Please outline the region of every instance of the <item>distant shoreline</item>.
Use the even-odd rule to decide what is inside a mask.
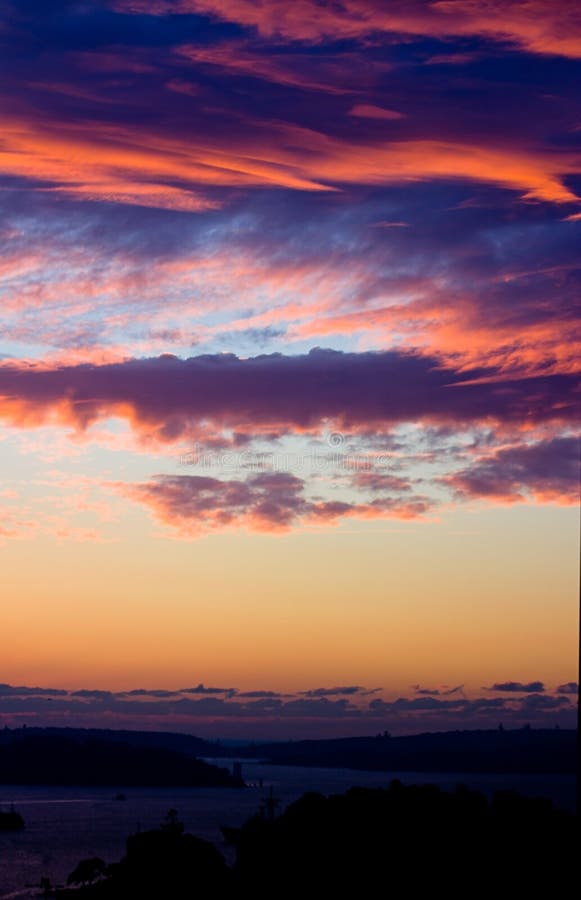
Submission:
[[[104,786],[242,786],[244,782],[229,771],[201,760],[221,759],[225,762],[259,760],[269,764],[324,768],[344,768],[356,771],[522,775],[574,775],[577,770],[577,734],[575,730],[531,728],[441,732],[393,737],[387,733],[365,737],[227,745],[180,733],[58,728],[23,728],[0,731],[0,776],[5,784]]]
[[[387,734],[372,737],[297,741],[253,745],[223,752],[220,756],[241,759],[250,758],[259,759],[270,764],[326,768],[345,768],[362,771],[385,771],[517,775],[575,774],[577,770],[577,731],[521,728],[512,730],[462,731],[429,733],[418,735],[392,737]]]

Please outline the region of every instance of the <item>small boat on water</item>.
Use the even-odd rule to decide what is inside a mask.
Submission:
[[[20,831],[24,829],[25,825],[23,817],[12,807],[7,811],[0,810],[0,832],[15,831]]]

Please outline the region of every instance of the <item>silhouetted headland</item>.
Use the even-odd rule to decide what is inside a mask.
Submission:
[[[122,743],[135,747],[170,749],[185,754],[200,757],[221,755],[222,749],[219,741],[208,741],[190,734],[159,731],[144,731],[121,729],[22,726],[18,728],[11,729],[7,727],[0,729],[0,745],[35,736],[48,737],[63,737],[78,741],[95,740]]]
[[[228,787],[242,787],[244,783],[241,778],[235,777],[227,770],[174,750],[163,747],[134,745],[114,740],[101,740],[89,734],[77,733],[76,737],[41,733],[30,734],[19,732],[3,732],[0,744],[0,783],[7,784],[40,785],[133,786]]]

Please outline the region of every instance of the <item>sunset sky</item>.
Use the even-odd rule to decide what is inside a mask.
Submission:
[[[0,725],[45,724],[171,729],[218,737],[290,737],[505,726],[574,726],[577,685],[579,534],[579,299],[581,283],[581,8],[572,0],[0,0],[0,566]]]

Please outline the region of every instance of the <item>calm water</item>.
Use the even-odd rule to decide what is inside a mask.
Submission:
[[[123,856],[126,837],[140,828],[146,829],[158,826],[170,808],[176,808],[188,831],[215,842],[227,856],[228,851],[221,843],[220,824],[238,825],[257,810],[259,802],[271,786],[283,806],[310,789],[330,793],[342,792],[352,786],[386,786],[396,777],[405,783],[434,783],[449,789],[462,782],[489,794],[498,789],[510,787],[529,795],[550,796],[560,808],[574,809],[575,781],[574,776],[477,776],[423,773],[375,773],[338,769],[319,769],[271,766],[244,762],[243,775],[252,786],[247,789],[200,789],[120,788],[126,796],[126,801],[113,800],[117,788],[69,788],[0,786],[0,809],[13,803],[26,820],[26,829],[23,833],[0,834],[0,898],[27,897],[33,893],[25,886],[39,883],[41,876],[49,875],[53,882],[62,883],[82,857],[99,856],[111,863]],[[222,765],[232,765],[230,760],[216,761]],[[258,785],[259,778],[264,780],[262,790]]]

